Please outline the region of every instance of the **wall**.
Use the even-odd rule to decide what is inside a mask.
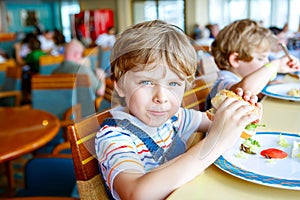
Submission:
[[[209,22],[208,15],[208,6],[209,0],[186,0],[186,32],[187,34],[191,34],[192,33],[194,24],[199,24],[203,27]]]
[[[13,0],[15,1],[7,0],[1,0],[1,17],[0,21],[4,24],[5,28],[2,27],[2,30],[7,32],[14,33],[21,33],[19,32],[25,33],[30,32],[34,30],[34,26],[28,26],[24,24],[25,18],[21,16],[24,11],[31,10],[35,10],[37,14],[38,22],[44,29],[52,30],[55,28],[61,29],[60,14],[60,10],[59,3],[50,1],[40,0],[31,1],[29,0]],[[16,40],[8,41],[0,43],[0,47],[12,57],[14,52],[12,47],[14,43],[19,39],[17,38]]]
[[[133,23],[132,10],[131,0],[109,0],[111,1],[103,0],[80,0],[81,9],[109,8],[113,10],[115,15],[115,20],[117,32],[120,32],[124,30]],[[208,4],[209,0],[186,0],[186,32],[189,34],[193,29],[193,24],[198,23],[204,26],[209,21],[208,16]]]
[[[35,10],[37,14],[39,24],[40,24],[46,29],[52,30],[55,28],[59,28],[61,27],[60,20],[58,20],[60,15],[58,11],[59,11],[59,8],[58,3],[51,3],[40,1],[35,1],[34,4],[31,0],[30,2],[26,1],[7,1],[6,0],[5,5],[9,19],[7,30],[10,32],[29,32],[35,29],[34,28],[33,26],[27,26],[22,22],[24,21],[21,15],[22,11],[31,10]]]
[[[109,9],[113,10],[114,14],[114,21],[116,30],[118,33],[118,19],[117,4],[118,0],[83,0],[79,0],[79,2],[81,10],[87,10],[104,9]]]
[[[29,0],[0,0],[0,3],[10,12],[11,19],[10,23],[6,31],[10,32],[23,31],[31,31],[34,27],[28,27],[22,26],[20,13],[21,9],[35,9],[39,11],[40,18],[40,22],[44,25],[46,29],[52,30],[55,28],[61,28],[59,3],[54,1],[48,0],[37,0],[33,1]],[[133,20],[132,13],[132,9],[131,0],[78,0],[82,10],[97,9],[101,9],[108,8],[114,10],[114,20],[117,33],[125,30],[128,26],[132,25]],[[186,0],[186,31],[189,35],[193,29],[193,24],[198,23],[203,26],[208,23],[208,6],[209,0]],[[1,11],[1,17],[4,15]],[[4,20],[2,18],[0,21]],[[12,45],[10,44],[5,46]]]

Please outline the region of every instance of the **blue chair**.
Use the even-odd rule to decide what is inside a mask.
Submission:
[[[97,112],[97,111],[95,107],[95,100],[100,98],[96,97],[95,91],[92,86],[90,80],[89,76],[86,74],[77,74],[76,77],[76,90],[74,86],[74,91],[73,95],[75,96],[76,94],[76,99],[79,104],[81,105],[82,111],[81,113],[82,117],[86,117],[93,114]],[[102,99],[101,96],[100,99]]]
[[[6,71],[8,67],[15,67],[16,65],[16,63],[14,59],[10,59],[4,62],[0,63],[0,88],[3,88],[3,84],[4,84],[6,76]]]
[[[121,103],[119,101],[117,98],[118,98],[117,95],[114,90],[114,84],[112,80],[108,77],[105,80],[106,84],[105,91],[103,98],[98,101],[96,101],[96,110],[99,112],[101,112],[105,110],[113,107]]]
[[[94,69],[98,66],[97,61],[98,63],[98,47],[93,47],[89,48],[86,48],[83,53],[83,56],[89,59],[91,66],[92,69]]]
[[[66,142],[60,144],[56,146],[51,153],[47,154],[40,155],[30,158],[26,163],[24,169],[24,187],[16,192],[16,197],[33,197],[37,196],[40,198],[41,196],[49,198],[52,197],[55,199],[59,197],[71,197],[67,199],[73,200],[79,199],[79,195],[77,191],[77,187],[74,166],[71,154],[70,143]]]
[[[77,188],[76,183],[76,179],[75,172],[72,159],[71,154],[67,155],[62,154],[60,155],[50,155],[40,157],[34,157],[29,160],[25,165],[24,174],[24,187],[16,193],[16,197],[35,197],[33,196],[71,197],[73,192],[74,188]]]
[[[21,95],[22,97],[21,88],[21,83],[22,69],[19,67],[15,66],[13,67],[7,67],[6,69],[5,78],[2,89],[0,91],[0,106],[20,106],[21,102]]]
[[[57,116],[61,121],[61,129],[55,138],[46,145],[45,147],[38,150],[37,153],[50,153],[56,145],[65,141],[66,139],[66,130],[67,125],[72,124],[76,120],[80,119],[82,115],[81,105],[78,100],[77,89],[77,76],[73,74],[56,74],[54,75],[33,75],[31,80],[32,82],[32,90],[31,94],[32,108],[37,109],[44,110],[53,114]]]
[[[108,77],[110,74],[110,60],[111,50],[106,50],[99,48],[98,53],[98,67],[103,70],[104,70]]]
[[[39,58],[40,75],[41,74],[48,75],[52,74],[52,71],[58,67],[62,62],[64,60],[64,56],[62,55],[44,55]]]

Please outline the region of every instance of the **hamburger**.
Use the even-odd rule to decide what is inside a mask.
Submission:
[[[217,94],[211,101],[213,107],[205,112],[210,120],[214,120],[213,119],[214,114],[222,102],[228,97],[235,98],[238,100],[244,101],[253,107],[252,111],[249,112],[255,112],[259,113],[259,110],[257,106],[253,105],[246,101],[240,96],[233,92],[228,90],[222,90],[217,93]],[[241,135],[242,138],[247,139],[251,137],[256,134],[256,128],[260,126],[266,126],[264,125],[258,124],[258,120],[256,120],[247,125],[243,131]]]

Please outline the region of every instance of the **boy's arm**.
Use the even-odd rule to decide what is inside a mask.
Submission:
[[[276,76],[277,71],[277,67],[276,66],[271,64],[271,65],[264,66],[255,71],[250,74],[246,76],[239,82],[233,85],[230,89],[231,91],[235,91],[238,88],[243,88],[244,91],[249,91],[254,95],[258,95],[262,90],[272,79],[274,75]]]
[[[258,95],[266,85],[276,77],[277,72],[283,73],[292,72],[299,70],[299,60],[293,57],[292,58],[294,59],[290,60],[287,56],[285,56],[280,59],[274,60],[248,75],[244,77],[241,81],[237,83],[230,88],[231,91],[235,91],[238,88],[243,88],[244,91],[249,91],[254,95]]]
[[[173,191],[194,178],[201,173],[219,157],[225,151],[231,147],[240,136],[242,131],[246,125],[252,121],[254,121],[260,117],[253,114],[247,114],[251,108],[241,101],[237,101],[232,98],[228,98],[222,103],[217,112],[208,134],[205,139],[196,144],[185,153],[170,161],[145,174],[124,172],[119,173],[114,180],[114,187],[121,199],[144,199],[148,197],[155,199],[164,199]]]

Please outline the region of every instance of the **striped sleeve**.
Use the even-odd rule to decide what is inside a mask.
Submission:
[[[189,109],[181,108],[181,113],[179,117],[179,124],[180,122],[179,129],[179,134],[181,134],[181,136],[182,140],[186,143],[189,138],[198,128],[201,123],[202,119],[202,112],[191,109]]]
[[[134,143],[129,134],[125,131],[118,127],[113,127],[105,126],[100,129],[96,135],[95,142],[96,153],[98,158],[99,166],[102,172],[104,180],[105,180],[109,188],[111,189],[113,196],[117,195],[113,188],[113,181],[117,174],[123,171],[131,172],[136,173],[145,173],[144,167],[138,155],[138,151]]]

